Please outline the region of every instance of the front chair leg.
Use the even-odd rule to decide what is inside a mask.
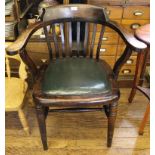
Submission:
[[[37,116],[39,127],[41,138],[44,150],[47,150],[48,149],[47,142],[46,126],[45,117],[45,107],[42,106],[38,104],[37,106],[36,104],[36,110]]]
[[[106,115],[108,119],[109,113],[109,105],[104,105],[103,107]]]
[[[110,147],[111,147],[112,143],[113,135],[114,131],[114,127],[116,118],[117,110],[117,102],[115,102],[109,105],[109,111],[108,122],[108,126],[107,141],[107,146]]]

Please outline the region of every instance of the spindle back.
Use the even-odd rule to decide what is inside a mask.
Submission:
[[[116,32],[122,38],[126,45],[126,47],[123,53],[120,57],[115,63],[113,69],[116,78],[118,77],[119,71],[123,64],[128,60],[132,53],[132,50],[139,52],[146,48],[145,44],[137,40],[131,32],[123,27],[122,25],[108,19],[105,8],[97,7],[92,5],[78,4],[72,4],[70,5],[60,5],[51,7],[44,9],[41,20],[36,23],[32,25],[22,33],[14,43],[6,49],[8,54],[12,55],[18,53],[19,53],[22,59],[30,69],[34,77],[36,76],[39,70],[37,68],[34,63],[28,55],[25,48],[30,38],[34,33],[40,29],[44,29],[43,30],[45,34],[45,38],[49,51],[49,56],[50,60],[54,58],[62,58],[70,56],[83,57],[87,57],[91,58],[95,57],[98,61],[101,51],[105,51],[100,47],[104,44],[105,38],[107,41],[107,37],[103,35],[106,27],[110,28]],[[116,37],[112,38],[112,42],[116,40],[117,43],[118,37],[116,33]]]
[[[103,40],[104,30],[105,32],[105,25],[103,25],[109,21],[109,20],[106,14],[106,10],[103,8],[98,7],[90,5],[83,5],[78,4],[74,5],[62,5],[51,7],[44,9],[43,8],[43,13],[42,17],[43,25],[42,25],[49,52],[49,58],[51,59],[55,57],[56,58],[69,56],[84,57],[88,56],[93,59],[94,53],[96,54],[95,58],[99,59],[101,45]],[[94,52],[94,49],[95,43],[97,46],[97,50],[98,51]],[[97,30],[98,24],[100,28],[101,27],[100,31]],[[91,31],[90,29],[91,26]]]

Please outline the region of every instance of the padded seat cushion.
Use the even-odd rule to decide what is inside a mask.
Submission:
[[[97,62],[97,61],[93,59],[81,58],[63,58],[65,59],[60,59],[50,63],[46,70],[43,78],[41,84],[42,82],[42,92],[47,95],[75,95],[85,95],[100,94],[105,93],[111,90],[111,86],[109,81],[107,72],[102,62],[101,61]]]

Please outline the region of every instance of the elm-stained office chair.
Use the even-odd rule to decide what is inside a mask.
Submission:
[[[24,31],[14,43],[6,49],[9,54],[15,54],[19,51],[22,58],[34,75],[34,83],[33,94],[42,142],[44,150],[48,150],[46,131],[46,125],[45,121],[49,111],[59,111],[63,112],[70,111],[84,111],[103,110],[104,108],[108,121],[107,146],[111,148],[118,103],[120,95],[119,89],[117,85],[117,77],[122,66],[131,55],[133,50],[139,52],[147,47],[146,45],[137,40],[132,33],[128,32],[120,25],[110,20],[109,19],[104,8],[97,7],[90,5],[74,4],[70,5],[61,5],[47,8],[43,10],[43,21],[38,22]],[[103,60],[100,59],[100,49],[102,44],[104,44],[103,38],[104,32],[107,27],[111,28],[118,33],[121,38],[125,41],[126,45],[125,51],[115,64],[113,69]],[[49,52],[49,60],[39,69],[37,69],[25,50],[26,45],[33,33],[39,29],[43,27]],[[80,28],[81,23],[85,23],[84,39],[81,38]],[[57,36],[55,30],[55,26],[59,24],[61,35]],[[76,40],[72,40],[72,31],[77,32]],[[77,24],[77,28],[73,30],[71,26],[73,22]],[[98,46],[94,54],[93,52],[95,43]],[[55,47],[51,49],[51,41],[54,42]],[[101,108],[95,108],[97,104]],[[48,107],[59,107],[54,109]],[[50,29],[52,27],[52,34],[50,30]],[[91,32],[88,30],[92,29]]]

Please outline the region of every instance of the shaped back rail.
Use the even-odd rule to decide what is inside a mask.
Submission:
[[[103,8],[101,8],[89,5],[83,5],[77,4],[79,5],[60,5],[55,7],[51,7],[44,9],[43,10],[42,16],[42,20],[44,23],[44,30],[49,51],[50,55],[50,58],[53,58],[55,51],[55,56],[56,58],[68,56],[84,56],[82,57],[88,56],[88,52],[90,55],[91,59],[93,56],[93,51],[94,49],[97,26],[97,24],[100,24],[109,20]],[[94,30],[92,36],[93,37],[89,37],[89,32],[88,30],[91,23],[94,24]],[[60,28],[60,35],[56,35],[56,28],[55,28],[58,24]],[[85,34],[81,34],[82,29],[81,24],[82,26],[81,22],[84,22],[84,29]],[[50,41],[53,40],[55,49],[53,50],[52,50]],[[73,40],[73,31],[77,32],[76,33],[76,40]],[[101,45],[101,41],[102,37],[104,30],[103,28],[100,36],[101,36],[99,41]],[[72,26],[72,22],[76,24],[76,29],[73,30]],[[92,42],[91,40],[90,48],[88,48],[88,43],[90,39],[91,38]],[[49,31],[47,30],[50,26],[52,32],[50,35],[50,29]],[[96,58],[99,58],[99,49],[97,53],[98,55]],[[82,36],[83,35],[84,35],[84,40],[81,40]],[[50,37],[52,39],[49,39],[49,35]],[[90,49],[90,52],[87,50]]]

